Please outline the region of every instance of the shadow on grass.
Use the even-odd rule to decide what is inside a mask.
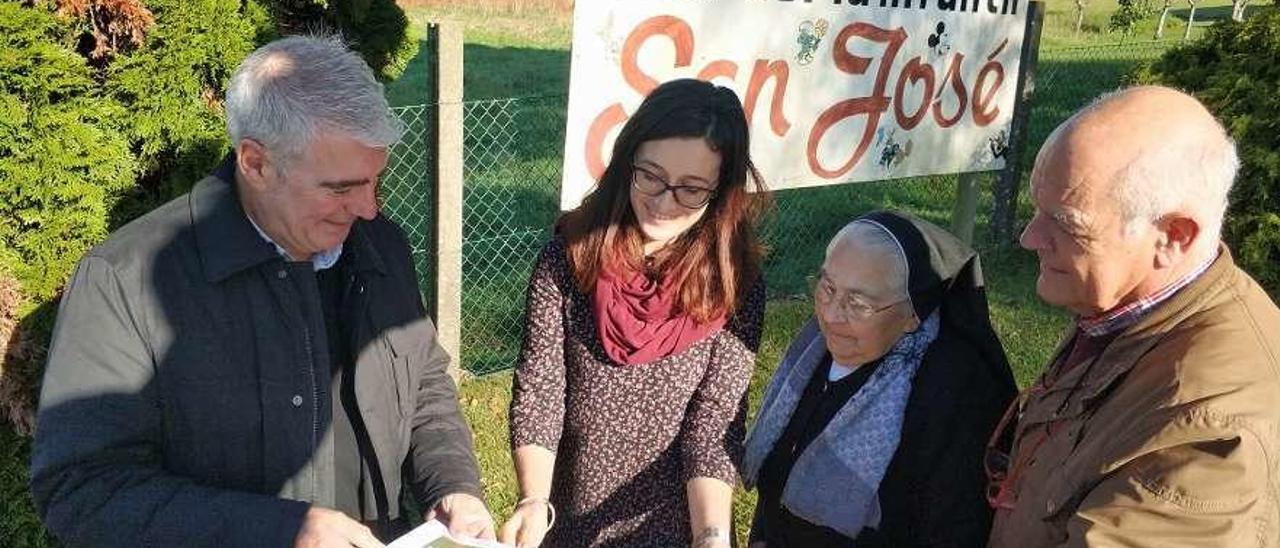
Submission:
[[[1232,13],[1232,6],[1228,5],[1217,6],[1198,8],[1195,11],[1195,17],[1194,24],[1197,26],[1207,26],[1220,21],[1230,20]],[[1191,8],[1170,9],[1169,15],[1185,22],[1190,18]],[[1257,12],[1269,8],[1269,6],[1254,4],[1246,7],[1245,14],[1246,19]]]
[[[464,44],[464,100],[471,101],[543,95],[562,95],[568,92],[570,58],[567,50],[509,47],[496,47],[478,44]],[[431,82],[430,47],[429,41],[423,40],[419,44],[419,54],[412,59],[401,77],[387,86],[386,91],[389,103],[394,106],[425,104],[430,100],[429,86]]]

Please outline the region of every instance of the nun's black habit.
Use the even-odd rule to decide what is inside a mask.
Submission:
[[[827,526],[809,522],[792,514],[781,502],[781,492],[799,455],[828,425],[836,412],[860,389],[879,362],[867,363],[845,378],[829,382],[830,355],[814,371],[781,436],[770,449],[755,481],[761,491],[751,535],[752,541],[764,541],[771,547],[783,546],[932,547],[937,546],[978,547],[986,544],[992,516],[985,498],[985,475],[982,462],[985,442],[1017,390],[1003,349],[991,324],[978,256],[971,248],[937,226],[908,215],[880,210],[857,219],[877,224],[899,241],[909,265],[907,287],[916,316],[922,320],[938,310],[939,329],[916,371],[904,413],[900,440],[878,489],[879,518],[876,527],[864,527],[855,540]],[[816,320],[811,320],[791,345],[805,345],[820,336]]]

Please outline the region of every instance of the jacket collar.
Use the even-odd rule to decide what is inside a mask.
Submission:
[[[1109,370],[1089,385],[1105,384],[1130,368],[1137,360],[1154,346],[1169,332],[1174,329],[1190,316],[1202,310],[1207,299],[1229,282],[1235,270],[1234,262],[1227,245],[1219,243],[1219,256],[1199,277],[1182,288],[1132,326],[1121,333],[1103,354],[1107,356],[1109,362],[1117,364],[1122,371]]]
[[[261,237],[251,223],[239,200],[235,182],[235,154],[230,152],[213,174],[197,183],[188,196],[191,219],[197,247],[206,281],[216,283],[244,270],[272,261],[283,260],[272,244]],[[357,271],[374,271],[384,275],[385,265],[368,232],[367,221],[357,221],[344,243],[344,254],[351,254],[349,264]]]
[[[358,220],[353,226],[344,244],[344,256],[350,253],[350,264],[355,272],[375,272],[379,274],[386,274],[385,264],[374,242],[371,232],[370,221]]]
[[[1104,397],[1110,392],[1109,388],[1130,371],[1137,361],[1187,318],[1203,309],[1205,301],[1225,284],[1229,282],[1235,266],[1229,250],[1224,244],[1220,244],[1220,254],[1201,275],[1122,332],[1101,352],[1089,362],[1079,364],[1055,383],[1046,395],[1059,393],[1050,400],[1057,401],[1070,391],[1071,386],[1079,386],[1079,398],[1067,403],[1062,412],[1063,417],[1083,413],[1094,401]],[[1074,325],[1059,347],[1052,362],[1056,364],[1061,353],[1069,349],[1069,342],[1083,333]],[[1047,416],[1030,418],[1032,423],[1051,418]]]

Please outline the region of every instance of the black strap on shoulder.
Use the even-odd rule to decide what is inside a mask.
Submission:
[[[377,527],[376,536],[386,541],[391,532],[389,513],[389,501],[383,476],[370,436],[360,413],[354,390],[355,360],[353,355],[347,355],[344,360],[340,397],[343,409],[352,425],[361,459],[368,469],[374,494],[377,517]],[[357,282],[356,274],[352,274],[347,277],[349,281],[344,296],[344,304],[351,304],[352,290]],[[359,309],[358,307],[343,306],[348,310]]]

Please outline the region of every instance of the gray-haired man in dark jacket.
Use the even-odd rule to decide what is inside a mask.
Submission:
[[[378,212],[376,182],[401,131],[366,63],[335,39],[294,37],[270,43],[249,56],[233,75],[226,97],[227,127],[234,151],[214,175],[197,183],[191,192],[124,226],[82,260],[63,296],[44,381],[32,461],[32,494],[47,527],[66,544],[76,546],[379,546],[412,523],[400,506],[402,490],[456,533],[492,538],[492,521],[484,505],[470,433],[458,410],[455,385],[445,372],[449,358],[440,347],[419,296],[409,247],[401,230]]]

